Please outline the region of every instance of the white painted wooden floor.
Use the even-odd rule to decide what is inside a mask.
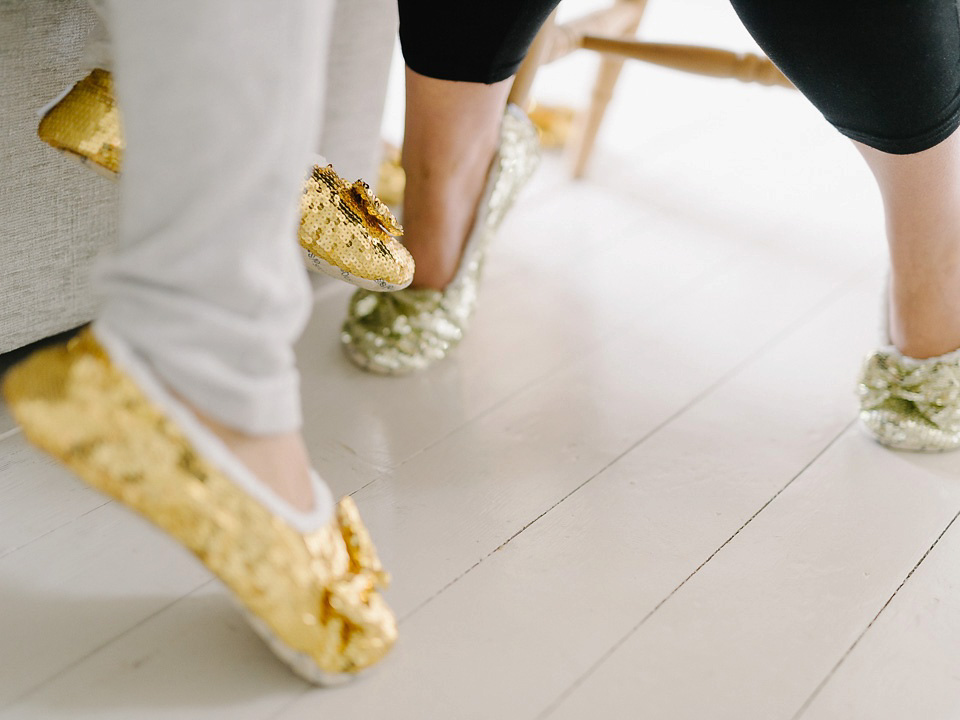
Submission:
[[[396,580],[388,596],[401,620],[401,641],[392,657],[370,676],[341,690],[314,690],[293,677],[250,632],[218,583],[177,546],[34,451],[0,413],[0,718],[513,719],[655,718],[660,719],[946,720],[960,717],[960,457],[889,453],[862,436],[855,424],[854,383],[860,359],[877,341],[878,294],[884,268],[880,204],[855,153],[796,94],[630,68],[586,181],[569,182],[559,158],[549,157],[494,247],[473,331],[454,358],[426,374],[399,380],[364,375],[340,356],[336,333],[350,289],[326,284],[300,350],[306,389],[307,435],[318,468],[337,494],[353,493]],[[723,1],[691,0],[683,6],[653,2],[647,28],[661,37],[749,45]],[[594,61],[583,57],[549,69],[537,94],[549,100],[582,101]]]

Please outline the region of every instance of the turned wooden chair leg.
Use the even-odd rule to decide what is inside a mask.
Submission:
[[[572,138],[569,152],[572,158],[572,170],[574,178],[581,178],[591,155],[598,133],[624,64],[624,57],[603,56],[601,62],[589,107],[581,116]],[[636,31],[646,5],[646,0],[618,0],[618,4],[630,4],[638,6],[636,20],[626,32],[632,36]]]
[[[624,59],[604,57],[601,61],[589,107],[579,117],[572,137],[569,151],[572,159],[572,176],[578,179],[583,176],[594,146],[598,132],[624,64]]]
[[[524,61],[516,75],[508,98],[508,102],[516,105],[525,111],[529,111],[531,89],[538,70],[545,60],[551,44],[556,25],[555,20],[556,11],[553,12],[541,28],[530,48]]]

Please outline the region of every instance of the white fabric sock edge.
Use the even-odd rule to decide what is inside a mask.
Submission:
[[[916,358],[905,355],[894,345],[890,344],[880,347],[880,352],[883,352],[896,358],[907,367],[914,367],[931,364],[942,363],[952,363],[960,361],[960,349],[949,352],[939,356],[935,356],[927,358]]]
[[[888,272],[881,298],[881,310],[880,314],[881,324],[881,346],[878,350],[896,358],[907,367],[915,367],[928,364],[943,363],[950,363],[960,361],[960,349],[954,350],[939,356],[935,356],[927,358],[916,358],[905,355],[892,343],[889,330],[889,322],[890,314],[889,310],[890,276]]]
[[[215,434],[204,426],[191,411],[169,393],[143,360],[117,335],[98,320],[91,325],[93,333],[116,365],[130,375],[147,397],[159,407],[180,429],[199,452],[245,492],[300,533],[312,532],[324,526],[333,515],[333,497],[326,483],[311,468],[310,475],[314,499],[314,508],[309,511],[301,511],[293,507],[252,473]]]

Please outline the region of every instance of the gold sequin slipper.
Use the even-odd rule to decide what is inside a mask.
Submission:
[[[539,141],[536,128],[517,106],[509,106],[503,119],[498,150],[491,167],[475,221],[465,245],[456,276],[444,290],[414,288],[388,294],[374,294],[361,290],[354,293],[341,332],[341,341],[348,358],[360,368],[379,374],[401,375],[426,368],[447,356],[461,342],[476,306],[480,280],[487,247],[522,188],[533,173],[539,161]]]
[[[859,418],[862,426],[870,436],[885,446],[903,450],[936,452],[960,449],[960,350],[927,359],[917,359],[905,356],[892,346],[887,346],[875,352],[865,361],[858,387],[861,408]]]
[[[38,135],[41,140],[106,177],[115,178],[120,172],[124,143],[121,129],[119,111],[114,98],[112,74],[105,70],[97,68],[42,110],[42,116],[38,128]]]
[[[305,264],[310,270],[336,277],[361,288],[374,292],[395,291],[406,287],[413,281],[414,260],[399,239],[403,231],[397,220],[364,182],[347,183],[330,167],[317,166],[306,180],[301,197],[301,221],[298,235]],[[97,68],[45,109],[37,132],[41,140],[108,177],[118,177],[122,165],[124,142],[119,113],[114,94],[112,74]]]
[[[413,280],[414,259],[399,240],[403,230],[396,218],[364,181],[357,181],[350,186],[329,166],[316,166],[305,184],[300,203],[301,217],[299,240],[309,267],[317,271],[340,277],[349,283],[372,292],[393,292],[407,287]]]
[[[327,487],[314,476],[315,510],[298,513],[253,476],[234,455],[155,379],[149,368],[109,331],[99,326],[85,330],[67,344],[39,350],[9,371],[2,385],[5,399],[28,439],[66,465],[88,484],[130,507],[192,551],[232,592],[256,630],[280,658],[305,679],[318,684],[340,683],[385,657],[396,640],[396,620],[378,591],[389,580],[351,499],[344,498],[335,509]]]

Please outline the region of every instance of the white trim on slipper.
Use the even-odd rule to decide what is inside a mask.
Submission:
[[[942,355],[925,358],[916,358],[905,355],[895,346],[891,344],[887,344],[878,349],[878,352],[890,355],[894,357],[905,366],[910,367],[939,363],[955,363],[960,362],[960,349],[949,352]]]
[[[252,473],[213,432],[206,428],[191,411],[171,394],[148,366],[127,344],[100,321],[94,321],[91,330],[116,365],[129,374],[146,396],[160,408],[180,429],[199,452],[244,491],[274,514],[280,517],[293,528],[302,533],[315,531],[328,523],[333,514],[334,504],[329,488],[312,469],[310,473],[315,507],[309,511],[301,511],[293,507]]]

